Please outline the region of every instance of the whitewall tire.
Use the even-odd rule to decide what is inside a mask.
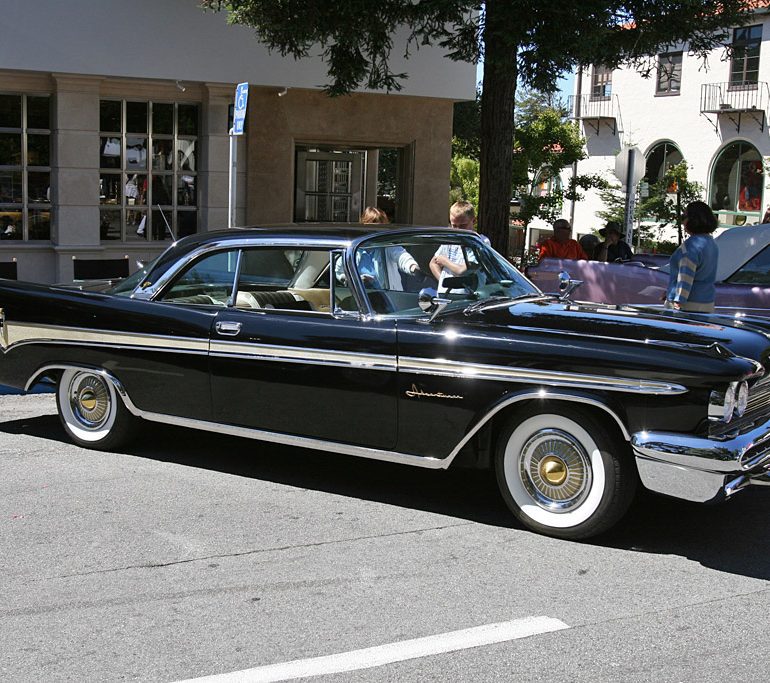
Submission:
[[[90,448],[107,450],[115,448],[125,443],[131,435],[134,419],[124,406],[112,382],[99,373],[91,370],[72,368],[64,371],[58,384],[56,396],[59,416],[67,434],[76,444]]]
[[[538,532],[563,538],[579,539],[599,534],[614,525],[626,511],[631,502],[636,484],[636,473],[628,446],[609,429],[587,412],[567,404],[546,406],[541,405],[539,411],[532,408],[509,419],[498,439],[495,463],[498,485],[507,504],[517,518],[528,527]]]

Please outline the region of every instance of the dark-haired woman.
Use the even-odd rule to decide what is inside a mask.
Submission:
[[[718,249],[712,236],[717,226],[717,219],[707,204],[701,201],[694,201],[686,207],[682,225],[689,236],[673,254],[670,261],[669,284],[666,296],[666,308],[691,312],[710,313],[714,311],[716,273],[718,258]]]

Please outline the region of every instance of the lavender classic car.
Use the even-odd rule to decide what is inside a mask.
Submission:
[[[661,305],[668,284],[669,274],[667,260],[654,256],[640,256],[623,263],[607,263],[578,260],[547,259],[528,270],[528,277],[542,290],[548,292],[559,291],[559,273],[566,271],[572,279],[582,281],[573,298],[583,301],[616,304]],[[741,314],[770,317],[770,225],[731,228],[716,237],[716,242],[719,247],[719,260],[716,282],[716,312],[730,315]]]

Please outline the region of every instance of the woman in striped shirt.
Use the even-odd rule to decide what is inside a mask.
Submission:
[[[707,204],[701,201],[690,202],[686,208],[682,224],[685,230],[690,235],[679,247],[670,258],[669,284],[666,296],[665,308],[693,312],[710,313],[714,311],[715,291],[715,284],[718,256],[718,249],[711,234],[718,227],[717,219]]]

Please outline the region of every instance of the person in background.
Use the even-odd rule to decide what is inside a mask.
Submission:
[[[559,259],[588,259],[587,255],[579,243],[575,240],[571,238],[571,226],[568,220],[564,219],[557,219],[553,224],[553,236],[547,239],[541,246],[538,259],[539,262],[547,257]]]
[[[385,285],[383,274],[387,272],[388,288],[392,290],[404,290],[401,274],[416,276],[420,274],[419,265],[410,253],[400,246],[396,246],[378,250],[373,255],[365,249],[359,250],[357,266],[364,282],[369,287],[375,286],[380,289]],[[360,224],[388,224],[389,220],[386,213],[377,207],[367,206],[360,216]],[[336,265],[335,272],[340,282],[345,280],[343,264],[341,258]]]
[[[596,260],[600,242],[599,238],[596,235],[588,233],[581,236],[578,241],[586,254],[589,260]]]
[[[716,273],[718,258],[718,249],[712,236],[718,225],[716,217],[708,205],[701,201],[695,201],[687,205],[682,222],[683,227],[689,236],[674,253],[670,260],[669,284],[665,299],[665,308],[693,312],[710,313],[714,311]]]
[[[462,247],[460,244],[447,244],[440,247],[435,253],[430,262],[430,270],[436,280],[440,283],[443,277],[450,277],[462,275],[467,269]],[[449,220],[451,227],[460,230],[475,231],[475,211],[473,205],[466,201],[457,201],[450,207]],[[488,238],[482,238],[487,242]]]
[[[633,256],[630,246],[624,241],[625,233],[623,233],[620,224],[616,221],[608,221],[605,228],[599,230],[600,235],[605,238],[599,247],[597,254],[597,260],[606,262],[625,261],[631,260]]]

